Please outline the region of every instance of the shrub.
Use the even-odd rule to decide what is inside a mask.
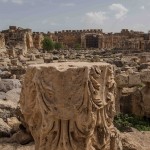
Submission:
[[[56,42],[55,45],[55,49],[59,50],[63,48],[63,45],[60,43]]]
[[[49,51],[54,49],[54,44],[52,40],[49,38],[47,37],[46,36],[42,42],[42,46],[44,50]]]
[[[119,115],[115,117],[114,122],[115,126],[121,131],[124,131],[126,128],[131,127],[138,129],[140,131],[150,131],[150,121],[147,119],[141,118],[133,115],[123,114],[119,114]]]

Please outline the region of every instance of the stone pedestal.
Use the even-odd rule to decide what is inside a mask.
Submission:
[[[113,69],[111,65],[104,63],[88,63],[66,62],[64,63],[57,63],[37,65],[30,66],[27,70],[25,77],[24,84],[22,90],[20,104],[21,102],[21,109],[25,119],[25,121],[28,125],[32,135],[34,138],[36,147],[34,148],[37,150],[108,150],[115,150],[116,131],[113,125],[113,119],[115,112],[114,95],[115,89],[115,85],[113,73]]]

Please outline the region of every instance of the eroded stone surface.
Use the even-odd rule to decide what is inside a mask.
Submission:
[[[20,101],[23,115],[24,115],[25,121],[28,125],[32,135],[33,135],[35,142],[35,149],[38,150],[86,150],[107,149],[116,150],[116,131],[113,125],[113,119],[115,112],[114,98],[115,94],[115,83],[113,73],[113,69],[111,65],[104,63],[73,63],[58,63],[37,65],[33,65],[28,68],[26,73]]]

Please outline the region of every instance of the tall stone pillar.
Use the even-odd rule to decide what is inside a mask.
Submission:
[[[87,35],[83,34],[81,36],[81,47],[85,49],[86,49],[86,36]]]
[[[102,49],[102,44],[101,37],[102,36],[98,35],[98,48],[101,49]]]
[[[32,32],[27,32],[26,35],[26,40],[27,48],[28,50],[34,47],[33,44]]]
[[[5,49],[5,39],[4,34],[0,33],[0,49]]]
[[[116,150],[115,146],[116,136],[116,131],[113,125],[113,120],[115,112],[115,83],[113,73],[113,69],[111,65],[104,63],[88,63],[82,62],[79,63],[71,62],[59,63],[36,65],[30,66],[27,70],[22,90],[20,104],[21,102],[21,109],[25,119],[25,121],[28,125],[32,135],[35,141],[35,149],[38,150]]]

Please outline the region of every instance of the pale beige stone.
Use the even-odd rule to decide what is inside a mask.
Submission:
[[[129,75],[129,86],[132,86],[130,87],[140,85],[142,84],[141,80],[140,73],[135,73],[135,72]]]
[[[11,127],[13,131],[15,131],[19,130],[19,125],[22,123],[15,117],[10,117],[12,118],[7,118],[7,124]]]
[[[124,73],[125,74],[120,74],[116,76],[115,80],[116,80],[118,88],[119,87],[128,87],[129,83],[129,79],[128,75]]]
[[[32,135],[35,141],[35,149],[38,150],[98,150],[96,149],[102,150],[103,149],[116,150],[117,148],[116,140],[118,135],[113,125],[113,119],[115,112],[115,89],[116,85],[114,79],[113,72],[113,68],[111,65],[104,63],[79,63],[70,62],[66,63],[58,63],[37,65],[33,65],[28,68],[26,73],[22,90],[20,103],[21,105],[21,109],[25,119],[25,121],[28,125]]]
[[[149,150],[150,148],[150,133],[149,131],[143,132],[142,130],[142,132],[135,129],[131,129],[134,131],[130,132],[125,132],[121,133],[121,137],[122,141],[123,150]]]

